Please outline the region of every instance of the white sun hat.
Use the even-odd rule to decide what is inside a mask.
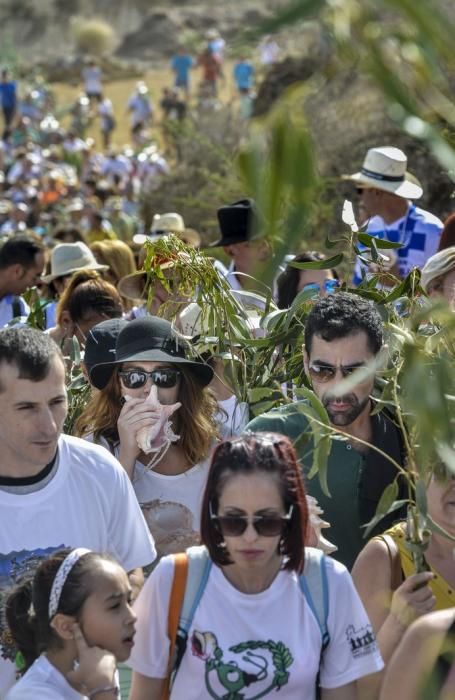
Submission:
[[[351,175],[342,175],[343,179],[350,180],[360,185],[387,191],[407,199],[417,199],[422,196],[423,190],[416,182],[411,180],[407,171],[407,158],[404,152],[397,148],[388,146],[369,149],[365,157],[361,170]]]
[[[81,270],[96,270],[101,271],[109,269],[109,266],[98,263],[94,255],[85,243],[82,242],[64,243],[58,245],[52,250],[51,257],[51,273],[40,278],[45,283],[49,283],[57,278],[70,275],[74,272]]]
[[[455,269],[455,246],[451,246],[438,252],[427,260],[421,272],[421,286],[427,293],[430,283],[434,280],[445,275],[452,270]]]

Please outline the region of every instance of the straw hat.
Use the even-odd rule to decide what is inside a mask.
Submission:
[[[57,278],[70,275],[74,272],[81,270],[96,270],[103,271],[109,269],[109,266],[100,264],[97,262],[95,257],[86,244],[82,242],[76,242],[74,243],[63,243],[58,245],[52,250],[51,257],[51,273],[42,277],[41,280],[45,283],[49,283]]]
[[[162,237],[171,233],[175,235],[188,245],[195,248],[199,247],[201,243],[201,239],[199,234],[196,230],[185,227],[184,220],[180,214],[172,212],[173,213],[158,214],[154,214],[149,235],[143,234],[136,234],[133,238],[133,243],[141,245],[147,240],[155,241]]]
[[[361,186],[365,186],[386,191],[407,199],[419,199],[423,193],[422,187],[417,184],[414,178],[410,178],[407,172],[407,158],[403,151],[394,147],[378,147],[369,149],[365,157],[361,170],[351,175],[342,175],[343,179],[350,180]]]
[[[443,276],[455,268],[455,246],[453,246],[442,250],[429,258],[422,269],[421,276],[421,287],[427,292],[431,282],[437,278]]]
[[[135,301],[143,298],[146,291],[147,276],[148,274],[146,270],[141,270],[121,278],[117,285],[117,289],[122,296],[128,299]],[[189,256],[183,252],[176,252],[166,257],[157,255],[154,261],[160,263],[160,268],[164,275],[169,278],[174,274],[174,268],[179,259],[183,260],[188,259],[189,261]]]
[[[200,352],[204,347],[219,343],[219,338],[209,335],[210,331],[208,320],[208,310],[204,311],[202,307],[196,302],[191,302],[185,308],[181,310],[178,316],[178,324],[184,337],[203,346],[199,348]],[[244,309],[247,318],[245,320],[246,324],[253,336],[260,326],[261,316],[258,309],[250,307]]]

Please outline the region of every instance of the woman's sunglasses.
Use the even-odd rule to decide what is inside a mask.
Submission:
[[[153,384],[160,388],[166,389],[175,387],[181,375],[180,371],[174,368],[159,368],[149,372],[141,369],[132,369],[120,371],[119,375],[124,386],[129,389],[138,389],[143,387],[146,383],[149,377]]]
[[[220,516],[213,513],[210,504],[210,518],[217,523],[223,536],[232,537],[237,537],[243,535],[247,528],[250,521],[259,536],[270,537],[275,537],[282,534],[284,526],[291,519],[293,510],[292,504],[287,514],[283,516],[274,515],[254,516],[251,518],[241,515],[232,515]]]
[[[359,364],[343,366],[336,366],[328,364],[318,363],[310,363],[308,369],[309,369],[309,373],[312,379],[322,383],[330,381],[335,378],[338,368],[344,378],[348,377],[361,367],[364,365]]]
[[[340,285],[339,281],[335,279],[325,279],[323,285],[324,288],[327,293],[333,293]],[[302,291],[309,291],[311,290],[317,293],[321,292],[321,285],[317,283],[310,283],[303,286]]]

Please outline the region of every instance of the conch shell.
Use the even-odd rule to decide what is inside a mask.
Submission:
[[[322,534],[322,529],[329,528],[330,524],[319,517],[324,512],[319,505],[317,499],[309,495],[306,496],[309,514],[309,521],[311,529],[310,540],[310,545],[322,550],[326,554],[330,554],[338,549],[335,545],[328,541]]]
[[[158,390],[156,385],[152,385],[150,392],[145,400],[151,407],[159,412],[159,418],[154,423],[139,430],[136,435],[137,444],[144,454],[154,453],[155,454],[148,466],[151,468],[155,464],[162,458],[172,442],[176,442],[181,437],[174,433],[171,421],[169,419],[172,414],[181,406],[180,402],[168,405],[160,403],[158,397]]]

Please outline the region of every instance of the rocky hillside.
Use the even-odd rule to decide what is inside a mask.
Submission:
[[[164,0],[0,0],[0,19],[1,35],[0,56],[13,49],[27,60],[64,56],[72,52],[71,19],[76,16],[101,17],[111,23],[115,30],[118,38],[116,53],[119,57],[150,61],[168,57],[182,40],[188,43],[197,42],[209,28],[216,28],[231,42],[241,28],[245,28],[267,16],[284,4],[284,0],[177,0],[171,2]]]

